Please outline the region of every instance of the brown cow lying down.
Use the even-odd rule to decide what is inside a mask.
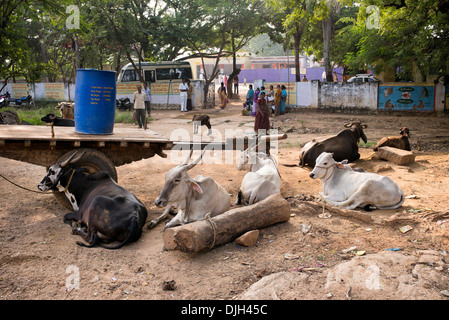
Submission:
[[[411,151],[409,140],[410,134],[408,127],[404,127],[400,129],[400,136],[395,136],[385,137],[380,140],[379,141],[376,146],[372,147],[374,151],[378,151],[380,147],[388,146],[391,147],[404,150]]]
[[[60,102],[56,107],[60,112],[62,116],[63,119],[74,119],[74,102]]]
[[[145,207],[132,193],[120,186],[105,172],[99,172],[92,174],[86,174],[86,169],[73,165],[81,159],[84,153],[74,152],[68,159],[61,163],[56,163],[50,167],[47,174],[38,186],[41,191],[51,190],[58,190],[65,193],[75,211],[64,215],[64,222],[72,225],[72,232],[82,237],[88,244],[77,242],[80,246],[93,247],[97,245],[109,249],[117,249],[130,242],[136,241],[140,238],[147,216],[147,211]],[[104,244],[118,240],[118,244],[108,246]],[[72,222],[76,224],[74,228]]]

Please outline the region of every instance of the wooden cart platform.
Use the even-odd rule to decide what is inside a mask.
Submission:
[[[76,133],[74,127],[64,127],[38,126],[14,125],[0,126],[0,156],[3,157],[48,167],[55,163],[66,153],[75,149],[87,148],[97,150],[109,157],[115,166],[119,166],[130,162],[152,157],[156,154],[166,157],[162,150],[169,150],[173,147],[173,143],[161,135],[150,130],[140,130],[133,128],[114,128],[113,134],[103,135],[93,135]]]
[[[117,182],[117,175],[115,167],[143,159],[150,158],[156,155],[166,158],[165,150],[171,150],[175,146],[179,149],[187,149],[196,148],[203,149],[207,147],[222,150],[243,150],[247,148],[250,141],[248,137],[231,139],[221,142],[204,142],[192,141],[188,142],[172,141],[153,131],[133,128],[114,128],[113,134],[102,135],[84,134],[76,133],[74,127],[19,125],[2,125],[0,129],[0,157],[8,158],[33,164],[49,167],[55,163],[62,161],[77,151],[83,152],[85,155],[77,165],[87,168],[92,172],[106,170]],[[269,144],[270,139],[284,139],[288,137],[284,135],[265,136],[261,139]]]

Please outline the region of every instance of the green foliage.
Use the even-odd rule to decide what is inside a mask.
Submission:
[[[20,121],[24,120],[34,125],[42,125],[45,123],[41,121],[41,118],[50,113],[58,114],[56,107],[56,102],[45,103],[41,103],[36,104],[40,107],[31,108],[22,106],[18,107],[14,106],[10,106],[7,108],[2,109],[2,111],[6,110],[10,110],[14,111],[18,114]]]
[[[20,120],[24,120],[34,125],[44,125],[45,123],[41,121],[41,118],[50,113],[52,113],[58,116],[61,116],[59,111],[56,108],[57,103],[55,102],[36,101],[36,107],[32,108],[23,106],[10,106],[1,110],[1,111],[10,110],[17,112]],[[115,123],[136,124],[136,123],[132,118],[132,111],[120,111],[116,109],[115,116]],[[148,120],[149,122],[155,120],[149,116]]]
[[[29,82],[62,80],[74,82],[76,67],[103,69],[107,65],[112,65],[117,72],[125,63],[144,59],[148,61],[171,60],[192,55],[202,57],[206,56],[216,58],[218,67],[220,57],[234,54],[259,34],[268,34],[271,40],[295,51],[296,55],[306,52],[315,56],[319,60],[324,59],[327,69],[334,64],[347,67],[353,73],[369,68],[379,72],[401,68],[401,77],[408,79],[419,70],[424,81],[430,74],[448,73],[449,44],[449,1],[445,0],[269,0],[180,0],[160,1],[138,0],[89,0],[85,1],[71,0],[5,0],[0,2],[0,78],[5,82],[14,79],[25,79]],[[67,5],[77,5],[80,12],[80,28],[68,29],[65,23],[70,14],[66,12]],[[373,20],[373,11],[366,11],[373,4],[378,10],[378,26],[371,28],[366,23]],[[270,53],[271,47],[267,46],[255,51]],[[209,79],[216,77],[213,71]]]
[[[449,48],[448,44],[449,36],[449,3],[445,1],[434,0],[412,1],[386,1],[382,0],[372,1],[359,1],[360,6],[356,22],[349,28],[343,31],[341,35],[347,39],[353,39],[345,46],[341,44],[340,49],[349,49],[344,62],[353,69],[365,69],[371,66],[376,73],[401,67],[401,77],[410,81],[412,69],[416,68],[421,72],[423,82],[429,74],[438,74],[440,69],[444,72],[449,72],[445,68],[449,59]],[[369,5],[376,5],[379,10],[379,28],[368,28],[367,21],[373,13],[366,12]]]

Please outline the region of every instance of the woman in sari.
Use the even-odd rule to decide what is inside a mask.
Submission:
[[[274,95],[275,115],[275,116],[279,116],[280,112],[280,107],[281,97],[282,93],[280,85],[278,85],[276,91]]]
[[[286,87],[283,84],[281,87],[282,91],[281,96],[281,100],[279,108],[280,112],[281,115],[285,114],[286,105],[287,95]]]
[[[253,99],[252,112],[252,116],[256,116],[257,108],[257,103],[259,96],[260,92],[260,88],[257,88],[254,94]]]
[[[220,101],[219,107],[222,109],[224,109],[226,107],[227,101],[226,88],[223,82],[221,82],[221,85],[219,89],[218,90],[218,94]]]
[[[269,119],[271,111],[268,107],[267,102],[265,98],[265,92],[261,91],[259,98],[257,102],[258,106],[256,114],[254,130],[257,134],[262,134],[266,135],[268,131],[270,128],[270,123]],[[260,129],[263,132],[259,132]]]
[[[273,113],[274,111],[274,107],[273,109],[274,103],[274,88],[271,84],[268,92],[266,96],[267,100],[267,103],[270,113]]]
[[[247,91],[246,101],[243,105],[245,111],[244,114],[247,115],[247,114],[252,112],[253,101],[254,95],[254,91],[252,86],[250,83],[248,93]]]

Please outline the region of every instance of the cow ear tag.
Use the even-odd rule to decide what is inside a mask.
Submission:
[[[201,194],[203,194],[203,190],[202,189],[195,181],[192,180],[188,182],[190,183],[190,184],[193,189],[194,190]]]

